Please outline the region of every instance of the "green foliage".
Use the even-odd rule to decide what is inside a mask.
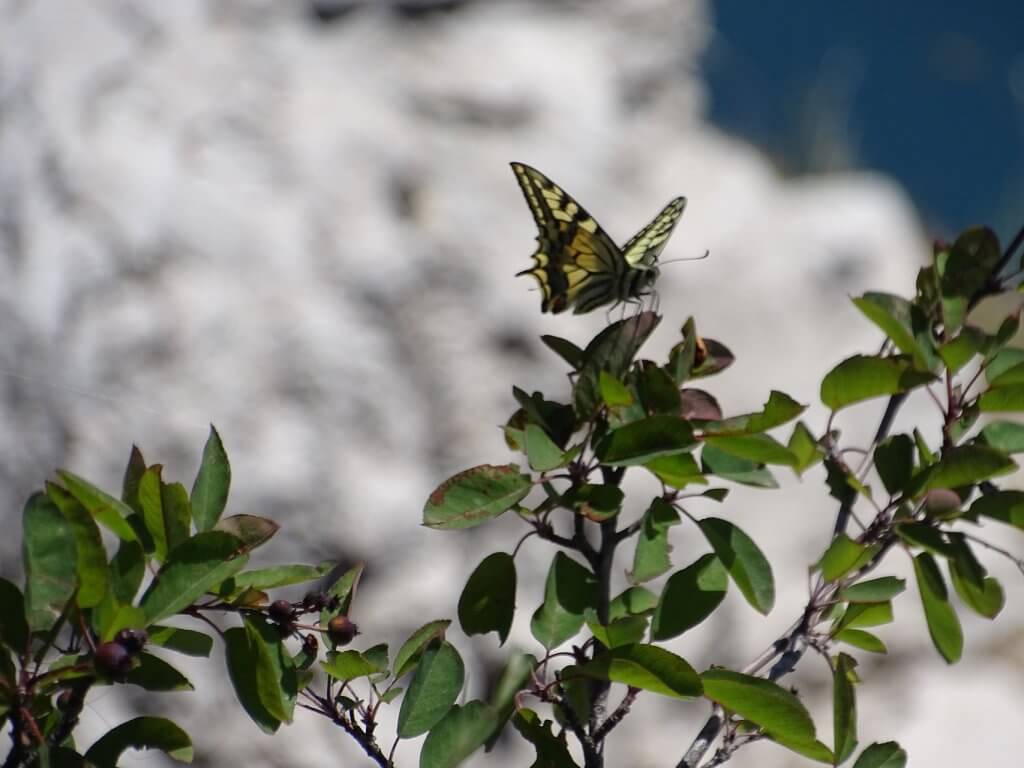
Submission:
[[[1021,322],[1012,314],[991,331],[974,326],[971,312],[982,298],[1007,290],[999,273],[1006,260],[992,231],[978,227],[964,233],[920,271],[913,297],[867,292],[852,302],[887,339],[878,354],[854,354],[835,365],[820,384],[820,399],[833,413],[824,425],[805,424],[805,405],[772,389],[759,412],[731,413],[711,390],[713,377],[735,362],[724,343],[698,336],[694,319],[686,320],[663,362],[637,357],[662,318],[646,310],[610,323],[586,344],[548,335],[541,339],[570,369],[569,390],[556,397],[513,387],[515,406],[503,432],[519,463],[477,465],[442,482],[423,505],[422,524],[454,535],[504,516],[525,527],[522,537],[467,567],[456,614],[466,637],[496,633],[499,646],[533,643],[530,649],[505,650],[501,676],[482,701],[464,698],[466,664],[448,635],[450,619],[430,619],[408,637],[395,654],[352,621],[365,564],[247,564],[279,530],[276,522],[248,514],[227,514],[231,469],[221,436],[211,427],[190,493],[132,447],[119,498],[66,470],[27,500],[22,517],[24,588],[0,578],[0,719],[16,738],[12,765],[83,764],[71,735],[94,686],[129,684],[151,695],[185,695],[195,685],[172,665],[174,653],[206,659],[221,642],[231,684],[242,711],[263,731],[273,733],[305,709],[331,720],[381,768],[395,765],[377,737],[382,709],[395,704],[398,739],[421,739],[420,766],[453,768],[506,733],[530,743],[538,768],[603,767],[605,741],[640,696],[661,695],[710,712],[703,734],[675,764],[696,768],[716,742],[715,765],[752,740],[768,739],[811,761],[840,765],[857,753],[857,653],[888,651],[877,631],[916,606],[903,579],[877,572],[894,557],[909,556],[928,633],[942,660],[960,661],[965,637],[954,602],[991,621],[1003,611],[1007,594],[981,561],[993,552],[1024,562],[986,540],[981,525],[993,521],[1024,530],[1024,493],[996,485],[1018,468],[1012,454],[1024,453],[1024,428],[1011,417],[985,421],[984,413],[1024,413],[1024,351],[1009,346]],[[757,511],[728,503],[730,483],[768,490],[780,487],[771,468],[821,486],[821,504],[807,512],[806,527],[822,537],[809,567],[809,599],[788,629],[743,671],[714,667],[702,673],[661,644],[699,627],[708,632],[732,585],[757,614],[771,615],[777,589],[769,557],[745,531]],[[89,748],[83,758],[97,766],[115,766],[126,749],[159,749],[180,762],[192,760],[191,739],[170,721],[143,716],[116,726]],[[811,646],[826,657],[832,669],[832,746],[823,743],[798,693],[779,684]],[[835,412],[889,397],[876,438],[868,445],[846,445]],[[553,545],[543,595],[521,595],[522,547]],[[889,435],[893,415],[908,398],[923,396],[939,404],[939,419]],[[907,755],[893,742],[871,744],[856,757],[853,768],[903,768]],[[682,568],[673,562],[673,540],[696,533],[706,553]],[[273,599],[271,590],[309,584],[302,600]],[[527,633],[515,634],[517,612],[534,606]],[[625,572],[630,586],[615,596],[611,584]],[[647,485],[626,485],[629,472]]]

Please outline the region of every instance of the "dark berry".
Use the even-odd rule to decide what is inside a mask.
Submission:
[[[358,633],[358,627],[347,616],[339,615],[330,620],[327,627],[327,631],[328,637],[334,646],[345,645],[351,642]]]
[[[119,644],[132,654],[140,652],[143,648],[148,640],[148,635],[144,630],[130,629],[126,628],[119,631],[115,637],[115,642]]]
[[[268,609],[268,614],[271,620],[282,624],[290,622],[293,617],[293,611],[292,606],[287,600],[277,600],[270,605]]]
[[[97,648],[95,654],[95,665],[98,671],[110,678],[116,680],[123,680],[131,669],[132,665],[131,653],[121,644],[117,642],[105,642]]]

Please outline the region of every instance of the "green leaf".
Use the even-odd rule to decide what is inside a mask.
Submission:
[[[712,474],[724,479],[751,486],[765,488],[777,488],[778,484],[773,476],[762,464],[730,455],[711,445],[704,445],[701,456],[704,474]]]
[[[742,459],[764,464],[777,464],[796,468],[799,462],[798,458],[787,448],[770,436],[765,434],[748,435],[728,436],[724,437],[710,436],[705,437],[704,442],[723,452]]]
[[[903,592],[906,586],[905,580],[894,577],[882,577],[847,586],[839,591],[837,598],[842,601],[857,603],[871,603],[889,600]]]
[[[186,608],[196,599],[242,569],[249,557],[239,553],[240,541],[232,535],[218,531],[207,531],[196,535],[178,547],[172,552],[143,596],[140,605],[146,615],[148,623],[155,623]]]
[[[430,731],[423,744],[420,755],[420,768],[455,768],[486,742],[498,724],[496,713],[491,707],[475,699],[462,706],[455,705],[448,712]]]
[[[191,514],[187,493],[184,487],[178,483],[170,484],[164,483],[161,478],[162,466],[158,464],[148,468],[141,477],[138,490],[138,498],[142,511],[143,520],[153,540],[157,559],[161,561],[165,560],[168,552],[188,538],[190,532]]]
[[[380,665],[368,658],[363,654],[355,650],[347,650],[339,652],[329,652],[327,661],[321,662],[321,666],[329,676],[343,682],[361,677],[373,675],[382,671]]]
[[[950,373],[956,373],[985,348],[987,337],[982,331],[966,325],[956,337],[939,347],[938,352],[940,357]]]
[[[162,717],[137,717],[115,727],[95,742],[85,754],[85,760],[99,768],[114,768],[120,760],[122,753],[129,749],[159,749],[178,762],[191,763],[193,758],[193,747],[187,733],[172,721]]]
[[[428,622],[414,632],[399,649],[394,662],[395,678],[398,679],[403,677],[415,668],[428,646],[436,639],[444,639],[447,628],[451,624],[451,620],[444,619]]]
[[[874,553],[873,548],[867,547],[854,541],[844,533],[840,533],[833,540],[820,561],[823,577],[829,582],[834,581],[861,567],[869,562]]]
[[[516,709],[516,695],[527,686],[532,673],[538,662],[533,655],[521,653],[512,653],[500,677],[491,694],[490,706],[496,714],[496,725],[486,744],[486,749],[490,751],[500,736],[505,724]]]
[[[1019,308],[1007,315],[1001,323],[996,333],[990,340],[991,348],[997,350],[1002,348],[1016,338],[1020,330],[1021,313]]]
[[[991,229],[984,227],[973,227],[960,234],[953,244],[941,273],[941,286],[943,297],[973,298],[987,283],[993,277],[992,272],[1001,259],[1000,245],[997,237]]]
[[[683,340],[675,345],[670,351],[667,370],[678,386],[682,386],[689,378],[696,359],[697,336],[693,317],[688,317],[681,330]]]
[[[427,732],[445,716],[457,699],[464,681],[464,664],[457,651],[446,640],[428,648],[424,653],[403,699],[398,718],[397,735],[402,739],[412,738]]]
[[[988,423],[980,432],[982,438],[987,445],[996,450],[1011,454],[1024,452],[1024,424],[1002,421]]]
[[[659,414],[632,422],[610,432],[598,443],[595,452],[602,463],[611,466],[629,466],[645,464],[653,459],[687,452],[696,445],[690,422],[678,417]]]
[[[791,741],[775,736],[768,734],[768,738],[778,744],[802,756],[815,761],[834,765],[834,756],[832,752],[826,745],[819,741]]]
[[[1017,469],[1017,464],[1002,452],[990,447],[978,444],[969,444],[945,449],[938,463],[929,468],[925,488],[955,488],[973,484],[989,478],[1011,473]]]
[[[274,566],[242,572],[231,578],[227,583],[227,593],[230,594],[248,589],[265,590],[309,582],[322,578],[334,567],[334,563],[328,561],[317,566],[298,564]]]
[[[830,371],[822,380],[820,396],[824,404],[834,411],[849,405],[880,396],[906,392],[935,380],[932,374],[915,368],[912,359],[906,356],[876,357],[857,355],[844,361]]]
[[[649,414],[659,414],[680,415],[681,399],[679,388],[670,374],[664,369],[649,361],[644,361],[636,378],[636,385],[640,400],[645,412]]]
[[[57,506],[43,493],[35,493],[25,503],[22,520],[22,554],[26,578],[25,597],[25,611],[29,626],[34,631],[48,629],[54,622],[54,610],[61,611],[77,589],[75,532]]]
[[[117,552],[109,564],[110,582],[112,595],[117,602],[125,604],[132,603],[145,575],[146,558],[141,545],[138,541],[122,541]]]
[[[719,559],[749,604],[759,612],[765,615],[770,612],[774,604],[775,594],[774,582],[770,565],[764,555],[746,533],[732,523],[722,519],[712,517],[700,520],[698,524]]]
[[[258,634],[247,627],[233,627],[224,631],[225,655],[230,679],[237,698],[249,717],[265,732],[274,733],[281,726],[282,718],[270,707],[265,700],[273,700],[273,696],[265,695],[261,690],[262,686],[271,676],[273,667],[269,651]],[[257,671],[262,669],[262,675]]]
[[[895,529],[897,534],[905,541],[935,554],[943,556],[952,556],[953,552],[942,531],[926,523],[916,522],[904,522],[897,525]]]
[[[986,380],[991,384],[1012,369],[1024,363],[1024,349],[1011,347],[1009,348],[1001,349],[993,355],[985,367]]]
[[[525,449],[531,468],[537,471],[548,471],[563,466],[569,462],[569,456],[558,447],[541,427],[534,424],[527,424],[525,430]]]
[[[208,438],[203,450],[200,466],[193,485],[190,498],[193,516],[198,531],[210,531],[219,520],[226,506],[230,488],[231,474],[230,463],[218,432],[211,423]]]
[[[660,322],[660,318],[652,312],[642,312],[636,315],[614,323],[602,330],[588,345],[584,351],[573,395],[575,410],[580,416],[585,418],[596,412],[602,403],[599,386],[600,372],[605,371],[616,377],[622,378],[627,372],[635,354]]]
[[[680,489],[691,484],[706,484],[707,480],[703,476],[700,468],[691,453],[681,453],[675,455],[656,458],[643,465],[664,483],[673,488]]]
[[[854,303],[868,319],[878,326],[901,352],[912,357],[917,368],[924,370],[930,369],[934,355],[931,351],[923,315],[912,303],[901,297],[890,294],[869,292],[858,298],[852,299]]]
[[[257,662],[250,674],[255,673],[257,680],[257,689],[260,699],[270,713],[277,719],[287,723],[292,721],[298,690],[298,681],[293,659],[284,643],[284,639],[276,625],[266,620],[262,615],[249,614],[244,617],[245,628],[249,638],[250,647],[256,651]]]
[[[680,523],[679,513],[672,505],[660,497],[656,497],[644,514],[634,554],[632,571],[627,574],[627,578],[635,585],[660,576],[671,568],[669,554],[672,548],[668,541],[669,528]]]
[[[149,691],[194,690],[194,687],[184,675],[164,660],[142,651],[136,657],[139,663],[133,667],[126,677],[125,682],[135,685]]]
[[[559,446],[563,446],[576,430],[576,416],[571,406],[564,404],[546,400],[540,392],[534,392],[531,396],[517,387],[513,387],[513,395],[522,408],[510,420],[510,425],[523,429],[527,423],[533,423],[543,428]]]
[[[461,594],[458,605],[458,615],[463,631],[470,636],[494,631],[498,634],[500,646],[506,641],[514,617],[516,588],[516,571],[513,557],[502,551],[490,555],[481,562],[470,576]]]
[[[951,565],[955,565],[960,576],[979,589],[983,589],[985,576],[987,572],[975,555],[965,535],[955,531],[945,531],[948,544],[948,557]]]
[[[650,590],[641,586],[631,586],[611,600],[609,611],[609,619],[612,620],[632,615],[648,615],[653,613],[658,603],[659,597]]]
[[[63,482],[66,489],[95,517],[97,521],[122,540],[137,540],[137,535],[126,518],[134,512],[129,506],[95,487],[83,479],[66,470],[58,470],[57,474]]]
[[[581,674],[620,683],[674,698],[685,699],[701,696],[702,691],[701,680],[693,668],[682,658],[662,648],[647,644],[631,644],[600,652],[590,661],[576,668]]]
[[[336,607],[330,610],[326,609],[321,612],[320,620],[321,626],[326,626],[332,617],[339,615],[349,615],[352,601],[364,568],[364,563],[358,563],[337,577],[325,593],[337,603]]]
[[[274,521],[258,516],[246,514],[238,514],[222,518],[214,526],[213,530],[230,534],[240,541],[243,549],[248,552],[264,544],[279,530],[280,526]]]
[[[677,636],[701,623],[721,604],[727,592],[728,575],[720,560],[714,554],[706,554],[686,568],[676,572],[666,581],[652,621],[651,640],[666,640]]]
[[[875,468],[889,494],[894,496],[902,492],[909,486],[914,470],[914,442],[908,435],[899,434],[891,437],[877,445],[874,451],[874,460]]]
[[[16,653],[22,653],[26,650],[29,634],[29,628],[26,619],[24,598],[18,587],[6,579],[0,578],[0,642]]]
[[[473,527],[495,518],[514,506],[528,494],[533,486],[530,476],[520,472],[518,465],[512,464],[502,466],[482,465],[469,469],[450,478],[433,491],[423,511],[423,521],[425,526],[441,530],[452,530]]]
[[[854,685],[856,681],[856,660],[844,653],[839,653],[836,658],[833,679],[833,717],[835,765],[840,764],[852,755],[857,745],[856,701]]]
[[[122,501],[126,504],[135,512],[141,515],[141,506],[138,500],[138,491],[141,478],[146,469],[146,464],[143,456],[139,448],[133,444],[130,454],[129,461],[126,467],[122,482]]]
[[[724,669],[711,669],[701,674],[705,697],[761,727],[773,738],[788,746],[792,744],[810,746],[816,742],[815,728],[810,715],[797,697],[777,684],[768,680]]]
[[[873,743],[863,751],[852,768],[905,768],[907,757],[905,751],[901,749],[896,742]]]
[[[570,341],[553,335],[541,335],[541,340],[546,346],[558,355],[575,370],[578,370],[583,360],[583,350]]]
[[[999,491],[994,493],[982,495],[971,506],[968,514],[974,517],[979,515],[995,519],[1024,530],[1024,491]]]
[[[564,729],[557,737],[551,731],[552,721],[546,721],[542,723],[534,711],[524,708],[517,711],[512,720],[513,724],[519,733],[535,748],[537,755],[536,759],[530,768],[578,768],[573,760],[567,746]]]
[[[860,628],[878,626],[893,622],[893,612],[891,600],[877,603],[855,603],[848,605],[846,610],[833,629],[832,634],[836,636],[849,628]]]
[[[589,570],[560,551],[555,555],[547,577],[544,602],[533,615],[531,622],[531,631],[534,637],[549,650],[556,647],[577,634],[582,627],[585,609],[596,607],[597,591],[596,576]]]
[[[149,643],[161,647],[191,656],[202,657],[209,657],[213,644],[212,638],[204,633],[192,630],[169,626],[154,625],[147,628]]]
[[[963,647],[963,636],[959,620],[949,600],[947,588],[933,556],[927,552],[922,552],[914,558],[914,567],[926,620],[933,643],[940,654],[950,664],[955,663],[961,658]]]
[[[613,517],[620,511],[624,496],[622,491],[618,486],[602,484],[582,484],[572,489],[563,497],[566,504],[588,519],[599,522]]]
[[[724,420],[712,420],[703,425],[704,434],[718,436],[734,436],[759,434],[788,422],[800,415],[807,408],[789,396],[779,391],[772,390],[761,412],[745,414]]]
[[[1002,586],[994,577],[983,576],[982,587],[977,586],[972,580],[964,576],[956,561],[950,560],[948,564],[952,584],[961,601],[967,606],[983,617],[993,619],[1000,613],[1005,604],[1005,596]]]
[[[94,519],[79,502],[75,499],[63,488],[47,483],[47,495],[58,507],[71,527],[75,540],[78,587],[77,602],[82,609],[97,606],[109,589],[109,573],[105,550],[99,529]]]
[[[822,460],[824,452],[813,435],[802,421],[798,421],[787,445],[788,450],[797,458],[794,468],[799,474]]]
[[[887,654],[887,649],[884,643],[876,636],[864,630],[848,628],[834,635],[835,639],[866,651],[874,653]]]
[[[1017,412],[1024,411],[1024,384],[1012,384],[992,388],[982,394],[978,402],[981,412]]]
[[[634,401],[632,393],[626,385],[620,380],[606,371],[601,371],[599,375],[599,388],[602,400],[606,406],[610,408],[625,407],[632,405]]]
[[[606,625],[600,622],[594,609],[587,608],[584,615],[585,621],[593,636],[606,648],[614,648],[642,641],[647,629],[647,618],[642,616],[628,616],[610,620]]]

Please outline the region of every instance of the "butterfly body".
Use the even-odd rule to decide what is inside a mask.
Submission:
[[[541,172],[521,163],[511,165],[538,227],[537,248],[533,255],[536,264],[516,275],[531,275],[537,280],[542,292],[542,312],[560,313],[571,307],[576,314],[582,314],[602,306],[637,300],[650,292],[658,276],[657,260],[685,207],[685,198],[680,197],[670,201],[651,222],[620,248],[583,207]]]

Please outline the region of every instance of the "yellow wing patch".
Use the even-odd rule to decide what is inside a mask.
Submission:
[[[656,262],[685,207],[685,199],[679,197],[670,203],[621,250],[583,207],[540,171],[520,163],[512,163],[512,167],[538,228],[537,247],[532,256],[536,264],[517,274],[534,276],[542,292],[542,311],[557,313],[572,307],[577,315],[607,304],[633,300],[648,292],[657,276]]]

